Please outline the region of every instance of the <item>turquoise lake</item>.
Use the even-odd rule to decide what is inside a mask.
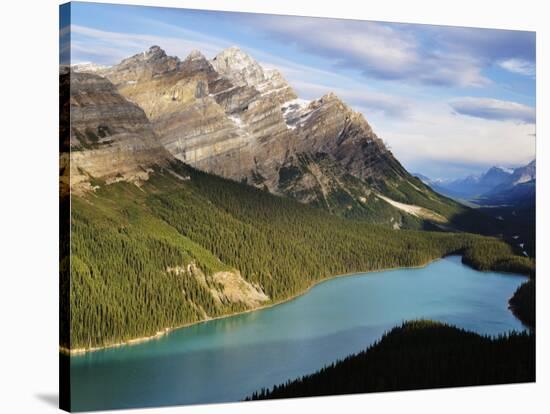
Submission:
[[[235,401],[240,400],[257,390],[312,372],[333,361],[364,349],[381,337],[384,332],[406,320],[424,318],[442,321],[483,334],[495,334],[526,329],[508,309],[508,300],[526,277],[518,275],[476,271],[462,264],[459,255],[438,260],[423,268],[390,270],[338,278],[321,283],[297,299],[266,309],[179,329],[158,339],[134,345],[102,350],[70,358],[72,409],[76,411]]]

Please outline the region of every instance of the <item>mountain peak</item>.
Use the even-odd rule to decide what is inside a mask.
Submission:
[[[257,63],[253,58],[237,46],[232,46],[222,50],[213,59],[213,61],[225,61],[234,65],[241,64],[241,65]]]
[[[226,48],[219,53],[218,56],[221,55],[244,55],[249,56],[244,52],[238,46],[234,45],[233,46]]]
[[[153,62],[178,59],[176,58],[167,56],[166,52],[160,47],[155,44],[148,49],[140,53],[134,55],[121,61],[117,66],[124,65],[149,63]]]
[[[193,49],[186,58],[186,60],[206,60],[205,56],[204,56],[200,50],[196,49]]]
[[[128,84],[128,82],[134,82],[145,79],[149,79],[159,74],[163,73],[170,72],[176,69],[179,63],[179,58],[172,56],[168,56],[162,48],[154,44],[148,49],[140,53],[136,54],[121,61],[120,63],[100,72],[117,86],[123,84]]]
[[[325,101],[323,102],[330,101],[338,101],[342,102],[341,100],[334,92],[330,91],[321,97],[320,100]]]
[[[256,60],[236,46],[233,46],[223,50],[212,59],[212,64],[217,72],[229,79],[235,84],[243,86],[255,86],[264,81],[265,77],[263,69]]]
[[[149,59],[152,58],[159,58],[166,57],[166,53],[161,47],[157,45],[152,45],[147,51],[143,52],[143,56]]]
[[[321,105],[330,104],[334,105],[345,112],[349,114],[356,114],[356,112],[351,109],[337,94],[331,91],[324,95],[319,98],[316,102]]]

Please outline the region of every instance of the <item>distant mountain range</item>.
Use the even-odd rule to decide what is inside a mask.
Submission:
[[[420,174],[415,175],[437,192],[460,200],[463,202],[467,201],[479,207],[477,211],[498,221],[499,232],[504,239],[521,251],[522,255],[534,257],[536,250],[536,161],[534,160],[527,165],[513,169],[508,169],[500,167],[493,167],[480,176],[471,176],[461,179],[451,181],[439,180],[432,180]]]
[[[436,191],[445,195],[455,198],[463,199],[474,202],[478,204],[513,204],[519,202],[524,202],[534,198],[536,183],[536,161],[534,160],[527,165],[513,169],[494,166],[481,175],[471,175],[464,178],[452,180],[435,180],[420,174],[414,174],[426,184]]]

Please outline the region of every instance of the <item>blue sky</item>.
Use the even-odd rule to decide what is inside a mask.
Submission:
[[[220,12],[76,2],[71,4],[71,63],[90,62],[112,65],[157,43],[169,54],[184,58],[192,49],[199,49],[210,59],[225,48],[237,45],[266,67],[279,68],[301,98],[314,100],[331,90],[356,110],[363,113],[376,132],[410,171],[423,173],[434,178],[450,178],[479,172],[493,165],[514,166],[525,164],[535,157],[535,33],[530,32],[299,17]]]

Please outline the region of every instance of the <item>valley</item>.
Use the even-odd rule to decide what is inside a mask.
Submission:
[[[304,300],[336,276],[364,273],[390,275],[403,269],[402,287],[411,282],[403,275],[430,268],[417,295],[425,301],[383,324],[355,311],[329,325],[338,352],[328,352],[304,365],[269,377],[266,387],[308,373],[371,344],[400,321],[424,316],[418,310],[485,335],[504,333],[471,324],[472,317],[461,319],[434,304],[432,295],[447,295],[446,287],[455,284],[465,290],[455,308],[463,310],[471,306],[469,288],[487,297],[488,281],[502,292],[488,306],[497,313],[493,322],[534,331],[535,260],[530,245],[514,243],[494,209],[471,208],[433,190],[427,183],[409,173],[372,129],[367,120],[332,92],[308,101],[300,99],[279,71],[265,68],[237,47],[228,48],[209,60],[198,50],[181,60],[155,45],[112,66],[61,67],[60,77],[60,119],[66,123],[60,132],[60,195],[61,225],[71,237],[61,240],[60,278],[61,288],[60,347],[64,363],[73,368],[84,389],[107,395],[110,391],[94,381],[96,370],[108,369],[113,378],[119,378],[129,366],[104,365],[101,358],[156,349],[157,344],[171,343],[172,350],[183,345],[172,340],[216,325],[231,334],[234,321],[253,320]],[[132,390],[119,390],[133,396],[125,402],[112,395],[111,406],[132,407],[139,401],[142,405],[268,397],[267,388],[258,394],[257,382],[251,373],[252,383],[227,395],[207,395],[196,389],[193,398],[149,389],[150,383],[139,382],[148,391],[137,397]],[[338,348],[337,328],[352,320],[354,333],[368,318],[372,332],[354,337],[354,348]],[[95,403],[81,393],[76,398],[84,409],[103,408]],[[337,313],[342,301],[334,303],[325,297],[322,303]],[[323,330],[323,321],[311,319],[301,329],[316,326]],[[163,367],[174,362],[161,353],[156,357]],[[139,368],[150,375],[149,359],[140,360]],[[472,342],[485,344],[489,339],[475,337]],[[250,362],[267,350],[259,347]],[[319,346],[315,334],[307,342]],[[289,337],[286,346],[294,346],[295,338]],[[173,378],[187,381],[180,371]],[[445,286],[437,277],[446,273]],[[241,375],[229,370],[227,378]]]
[[[386,148],[360,113],[354,112],[333,93],[311,102],[301,101],[277,71],[267,71],[237,47],[224,50],[210,62],[197,50],[183,60],[168,56],[160,47],[154,46],[111,67],[64,69],[61,74],[61,116],[71,116],[70,130],[61,130],[60,143],[65,166],[60,171],[61,183],[69,183],[71,194],[71,254],[62,260],[62,271],[71,274],[70,294],[61,301],[72,317],[61,322],[72,335],[61,338],[62,349],[82,351],[156,335],[164,330],[284,301],[306,290],[316,282],[338,274],[422,265],[448,254],[462,252],[466,263],[478,268],[534,274],[534,262],[501,241],[464,232],[473,230],[488,235],[498,235],[487,216],[440,195],[408,173]]]
[[[106,185],[96,180],[97,191],[83,196],[72,196],[72,229],[70,269],[71,273],[71,337],[64,338],[66,348],[99,347],[155,334],[164,328],[179,326],[253,308],[248,301],[232,300],[231,296],[220,296],[224,289],[215,276],[221,272],[239,272],[247,283],[274,303],[290,298],[306,290],[317,281],[339,274],[388,268],[418,266],[448,254],[462,252],[470,265],[485,270],[491,269],[531,274],[535,265],[530,259],[515,255],[510,247],[500,240],[469,234],[386,229],[378,225],[358,222],[336,216],[315,208],[176,163],[170,166],[177,174],[189,178],[184,181],[167,172],[155,171],[140,187],[122,182]]]

